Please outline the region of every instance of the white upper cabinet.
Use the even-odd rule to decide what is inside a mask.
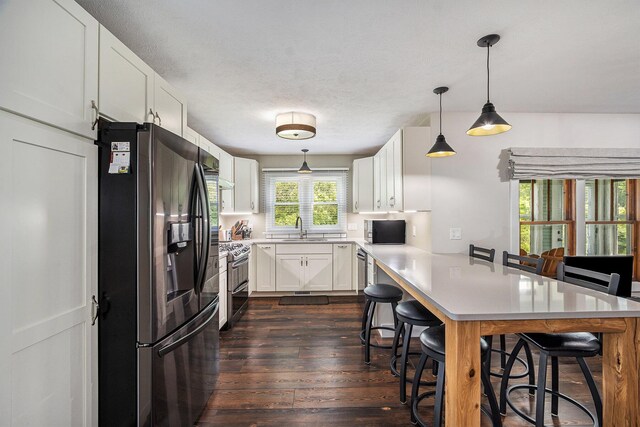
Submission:
[[[366,157],[368,158],[357,159],[353,161],[352,176],[352,210],[354,213],[363,212],[370,212],[374,210],[374,178],[373,169],[374,157]]]
[[[250,190],[251,198],[251,213],[260,213],[259,204],[259,165],[257,161],[253,160],[250,165],[251,179],[251,192]]]
[[[187,127],[187,106],[186,99],[173,87],[169,83],[156,73],[154,77],[154,107],[153,111],[155,118],[154,123],[182,137]]]
[[[92,102],[98,105],[98,22],[75,2],[71,0],[3,0],[0,6],[0,51],[3,55],[0,64],[0,107],[60,128],[94,139],[97,131],[91,129],[97,113],[92,107]]]
[[[154,82],[155,72],[102,25],[100,25],[99,103],[100,114],[114,121],[125,121],[142,123],[148,120],[148,113],[154,106]]]
[[[374,205],[374,211],[425,211],[431,209],[431,160],[426,155],[425,147],[427,147],[430,140],[430,127],[408,127],[398,131],[380,150],[374,157],[373,167]]]
[[[234,157],[224,151],[220,151],[219,166],[219,175],[220,179],[232,183],[234,182]],[[230,213],[234,212],[234,190],[224,189],[221,191],[220,204],[220,209],[221,213]]]
[[[234,182],[235,204],[235,211],[241,213],[246,213],[248,212],[255,213],[259,212],[258,188],[259,184],[258,179],[258,164],[256,160],[236,157],[234,160],[234,174],[235,178]]]
[[[207,151],[206,148],[201,146],[201,139],[205,139],[204,138],[192,129],[188,127],[187,127],[183,136],[183,138],[189,141],[194,144],[194,145],[199,146]]]
[[[387,151],[384,146],[374,157],[374,193],[375,197],[374,204],[374,211],[388,211],[387,194],[388,187],[387,182]]]

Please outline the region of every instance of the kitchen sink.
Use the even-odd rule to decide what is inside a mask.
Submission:
[[[283,242],[320,242],[327,241],[327,239],[325,238],[291,238],[289,239],[282,239]]]

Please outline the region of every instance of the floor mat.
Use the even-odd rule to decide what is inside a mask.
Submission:
[[[329,304],[329,298],[326,296],[310,296],[285,296],[281,297],[279,301],[279,305],[325,305]]]

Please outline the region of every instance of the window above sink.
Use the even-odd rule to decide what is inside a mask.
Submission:
[[[312,233],[342,233],[346,232],[347,176],[347,171],[316,171],[312,174],[303,176],[294,171],[269,171],[264,173],[263,187],[266,218],[266,232],[270,234],[289,234],[300,233],[300,229],[295,227],[297,217],[302,218],[302,228],[310,235],[305,238],[292,239],[292,241],[304,240],[309,241],[325,239],[322,237],[313,237]]]

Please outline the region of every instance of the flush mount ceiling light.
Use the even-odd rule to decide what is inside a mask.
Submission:
[[[494,105],[490,102],[489,91],[489,55],[490,47],[494,45],[500,40],[500,36],[496,34],[490,34],[478,40],[477,45],[482,48],[487,47],[487,101],[483,108],[480,116],[466,133],[471,136],[484,136],[493,135],[505,132],[511,129],[511,125],[506,122],[496,111]]]
[[[297,112],[289,112],[285,113],[279,114],[276,117],[276,133],[279,137],[292,140],[302,140],[311,138],[316,135],[316,117],[312,114]]]
[[[306,153],[310,150],[306,149],[304,149],[300,150],[304,153],[304,159],[303,163],[301,167],[298,171],[298,173],[304,174],[308,174],[312,173],[312,171],[309,167],[306,161]]]
[[[448,92],[448,87],[438,87],[432,91],[439,96],[440,100],[440,132],[436,139],[435,143],[426,155],[426,156],[434,158],[441,157],[445,157],[455,155],[456,153],[446,141],[444,136],[442,133],[442,94]]]

